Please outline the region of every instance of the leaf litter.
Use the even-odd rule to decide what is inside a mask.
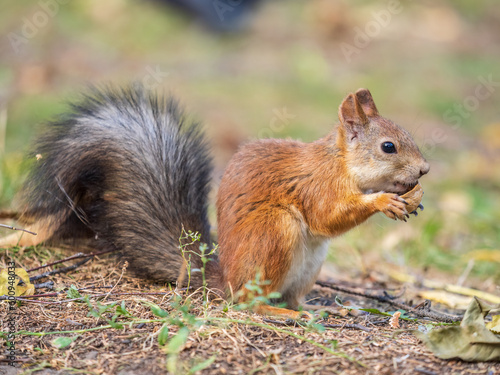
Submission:
[[[474,297],[469,306],[460,325],[460,326],[445,327],[437,329],[436,328],[427,333],[417,330],[411,331],[424,342],[437,357],[444,359],[458,358],[466,361],[500,361],[500,336],[496,334],[485,325],[484,317],[492,311],[500,311],[500,305],[491,305]],[[498,314],[494,320],[498,321]]]
[[[164,285],[155,284],[131,277],[111,257],[92,260],[69,273],[50,276],[56,286],[52,296],[40,298],[24,298],[14,313],[18,331],[24,332],[15,337],[17,351],[16,364],[18,373],[63,374],[69,373],[130,375],[135,374],[193,373],[208,374],[266,374],[289,373],[324,374],[338,373],[347,374],[440,374],[444,371],[456,373],[494,374],[500,372],[500,364],[492,362],[470,363],[458,360],[449,361],[437,358],[411,332],[427,321],[407,318],[404,311],[400,311],[397,318],[387,305],[355,296],[329,291],[316,286],[308,297],[315,303],[334,306],[336,297],[346,306],[363,306],[356,314],[348,314],[344,317],[328,316],[310,325],[281,320],[237,310],[220,299],[212,298],[208,305],[204,305],[201,292],[176,291]],[[36,265],[34,257],[25,256],[19,261],[26,269]],[[5,302],[0,307],[0,316],[11,314]],[[430,333],[439,331],[432,322],[427,322]],[[379,288],[399,288],[401,284],[393,283]],[[358,280],[352,287],[361,287],[364,280]],[[0,373],[8,367],[0,364]]]

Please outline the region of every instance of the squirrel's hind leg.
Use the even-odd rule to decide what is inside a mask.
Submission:
[[[312,314],[306,311],[297,311],[284,308],[276,307],[264,304],[265,305],[260,305],[254,308],[254,312],[265,315],[269,315],[291,319],[295,320],[299,320],[303,318],[310,320],[314,317]]]

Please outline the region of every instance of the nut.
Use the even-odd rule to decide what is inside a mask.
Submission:
[[[421,201],[423,196],[424,192],[420,183],[417,183],[417,184],[413,189],[401,196],[408,203],[407,210],[410,213],[416,210],[420,204]]]

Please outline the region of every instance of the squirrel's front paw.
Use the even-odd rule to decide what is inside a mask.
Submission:
[[[388,217],[395,220],[399,219],[406,222],[406,218],[409,217],[407,207],[408,203],[400,196],[396,194],[390,193],[381,193],[376,200],[376,206],[379,211],[384,213]]]

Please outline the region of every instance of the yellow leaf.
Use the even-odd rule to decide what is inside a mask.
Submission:
[[[486,327],[491,331],[496,334],[500,334],[500,315],[496,315],[492,317],[492,321],[486,324]]]
[[[461,309],[465,310],[470,302],[470,297],[468,297],[448,292],[444,290],[429,290],[427,291],[421,291],[417,293],[419,297],[430,300],[434,302],[439,303],[454,309]]]
[[[496,262],[500,263],[500,250],[486,249],[480,249],[469,252],[465,256],[466,258],[471,259],[482,261],[485,261]]]
[[[10,268],[4,269],[0,272],[0,295],[12,295],[16,296],[29,295],[33,295],[35,291],[34,285],[29,281],[29,276],[25,270],[21,268]],[[24,285],[18,285],[21,280],[23,281]]]
[[[427,288],[438,289],[443,289],[449,292],[454,293],[470,296],[477,297],[487,301],[491,303],[500,304],[500,296],[474,289],[460,286],[452,284],[448,284],[431,280],[424,279],[419,281],[423,286]],[[417,283],[417,277],[401,272],[397,270],[388,268],[386,272],[390,277],[400,282]]]

